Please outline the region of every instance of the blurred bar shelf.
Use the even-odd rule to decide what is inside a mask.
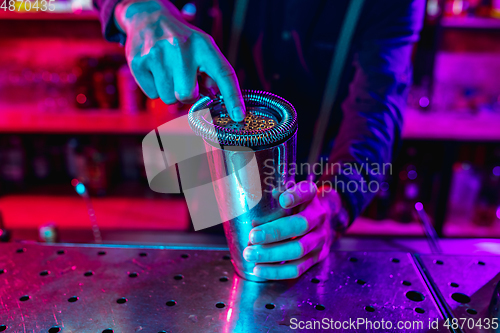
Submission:
[[[480,113],[476,115],[464,114],[460,114],[453,112],[437,112],[412,110],[408,109],[405,114],[404,124],[402,133],[403,139],[438,140],[475,141],[500,141],[500,114],[494,114]]]
[[[446,17],[441,20],[441,26],[448,28],[471,29],[500,29],[500,19],[493,18],[479,17]]]
[[[0,133],[12,133],[81,134],[91,134],[95,133],[108,134],[146,134],[158,126],[172,119],[172,115],[165,113],[154,113],[142,112],[135,114],[126,114],[119,110],[76,110],[54,111],[34,111],[23,107],[14,111],[14,108],[0,108]],[[421,140],[489,141],[500,141],[500,115],[483,113],[476,115],[468,115],[451,112],[424,112],[416,110],[407,110],[402,133],[404,139]],[[179,134],[186,133],[186,129],[179,128]]]
[[[184,231],[189,229],[190,225],[189,213],[184,198],[148,198],[126,197],[92,197],[92,201],[96,214],[97,222],[101,230],[161,230]],[[74,195],[8,195],[0,198],[0,208],[6,229],[35,229],[48,222],[54,222],[59,229],[78,230],[90,229],[91,227],[85,201],[75,193]]]
[[[480,226],[472,223],[472,221],[458,218],[456,217],[452,219],[448,219],[445,223],[443,231],[445,237],[458,238],[464,237],[469,238],[500,238],[500,220],[497,220],[489,226]]]
[[[374,236],[410,236],[415,237],[426,236],[422,227],[418,222],[403,223],[389,219],[377,221],[366,217],[358,217],[349,228],[346,233],[347,235]]]
[[[420,237],[426,237],[421,225],[415,221],[408,223],[404,223],[388,219],[379,221],[364,217],[358,217],[347,231],[345,235],[354,236],[397,236]],[[445,237],[450,238],[500,238],[500,220],[498,220],[490,226],[479,226],[474,224],[469,220],[453,218],[455,219],[448,219],[445,223],[443,231]]]
[[[59,12],[41,11],[37,12],[31,11],[32,12],[20,11],[0,11],[0,19],[5,20],[46,20],[73,21],[77,20],[90,21],[98,21],[99,19],[98,13],[94,11],[83,11],[79,13],[74,12]]]
[[[162,114],[154,114],[147,112],[140,112],[136,114],[126,114],[119,110],[96,110],[52,111],[36,112],[20,109],[16,111],[4,110],[0,109],[0,133],[20,133],[73,134],[91,134],[95,133],[108,134],[146,134],[158,126],[172,119],[172,115],[166,113]],[[185,129],[179,129],[179,134],[184,133]]]

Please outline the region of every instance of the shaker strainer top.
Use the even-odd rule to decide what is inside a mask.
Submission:
[[[281,143],[291,137],[297,131],[297,118],[296,111],[290,103],[280,97],[270,93],[259,91],[247,91],[242,91],[247,111],[245,119],[239,123],[233,121],[229,116],[222,99],[212,99],[208,97],[203,97],[191,107],[188,117],[189,123],[194,132],[209,142],[226,146],[244,146],[254,148],[260,148]]]

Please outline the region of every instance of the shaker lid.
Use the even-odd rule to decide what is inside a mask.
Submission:
[[[191,107],[188,117],[190,126],[197,135],[212,143],[227,146],[242,146],[254,148],[263,148],[284,142],[297,131],[297,115],[295,109],[289,102],[278,96],[267,92],[242,90],[242,93],[247,112],[245,119],[238,123],[233,121],[229,116],[224,104],[223,98],[217,98],[203,97]]]

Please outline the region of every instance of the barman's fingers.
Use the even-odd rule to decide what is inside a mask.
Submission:
[[[276,243],[261,245],[256,245],[245,248],[243,255],[245,259],[250,262],[261,263],[269,263],[286,261],[299,259],[306,255],[318,247],[322,247],[325,239],[324,235],[322,233],[322,229],[317,228],[303,236],[290,240]]]
[[[177,100],[174,94],[174,86],[172,78],[169,74],[168,70],[164,64],[160,62],[151,64],[151,72],[154,78],[155,88],[159,96],[164,103],[169,105],[177,103]]]
[[[282,263],[284,264],[257,264],[254,268],[253,273],[257,276],[261,278],[272,280],[294,279],[300,276],[312,266],[322,260],[327,256],[328,252],[318,246],[316,249],[310,252],[305,256],[298,260]]]
[[[220,91],[227,109],[230,117],[236,122],[240,122],[245,118],[246,110],[241,91],[235,71],[216,46],[214,42],[212,42],[212,48],[208,48],[204,53],[202,63],[200,67],[200,71],[207,73],[216,83]]]
[[[130,64],[130,68],[133,75],[138,84],[142,90],[149,98],[154,99],[158,98],[159,94],[156,88],[154,80],[152,73],[143,59],[139,58],[134,58]]]
[[[198,78],[197,67],[193,62],[190,53],[194,51],[189,47],[191,43],[187,42],[176,47],[171,47],[171,52],[169,53],[169,57],[164,57],[164,62],[171,64],[171,70],[173,78],[173,90],[175,93],[175,98],[179,101],[186,104],[194,103],[199,97],[199,88],[197,78]],[[166,48],[170,46],[167,45]]]
[[[303,235],[314,228],[320,221],[320,216],[314,216],[306,217],[303,213],[304,212],[290,216],[281,218],[271,222],[266,223],[252,229],[250,233],[250,244],[267,244],[276,242]]]
[[[297,184],[292,188],[286,191],[280,195],[279,200],[283,208],[291,208],[306,203],[310,203],[303,211],[291,216],[280,218],[268,223],[261,224],[256,221],[252,222],[255,227],[250,231],[250,244],[267,244],[303,235],[314,228],[317,224],[321,222],[324,217],[324,209],[319,203],[313,200],[317,193],[317,187],[313,182],[305,181]]]
[[[315,197],[317,193],[317,187],[315,183],[310,181],[303,181],[296,184],[292,187],[281,194],[279,198],[280,205],[284,208],[292,208],[304,203],[311,201]]]

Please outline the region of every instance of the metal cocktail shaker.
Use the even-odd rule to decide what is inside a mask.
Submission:
[[[294,171],[289,169],[295,164],[297,123],[297,113],[289,102],[271,93],[256,91],[243,91],[243,96],[247,110],[247,117],[240,123],[233,122],[229,117],[222,99],[203,98],[193,105],[189,112],[188,118],[191,128],[204,140],[212,182],[233,264],[237,273],[243,278],[253,281],[264,281],[253,274],[254,264],[246,261],[243,257],[243,251],[249,244],[249,233],[252,228],[252,222],[266,223],[287,215],[290,211],[282,209],[278,201],[279,194],[294,183]]]

